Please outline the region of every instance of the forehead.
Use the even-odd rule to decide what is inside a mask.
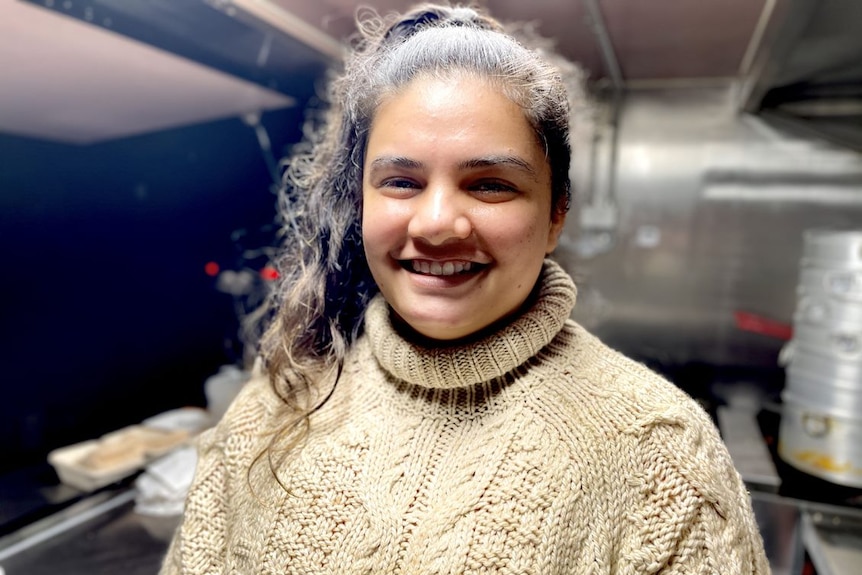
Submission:
[[[380,90],[376,103],[371,107],[370,118],[371,124],[383,106],[402,95],[419,90],[424,90],[435,85],[448,86],[461,86],[472,91],[478,90],[487,93],[492,93],[498,97],[507,100],[513,106],[519,108],[524,117],[528,117],[527,108],[523,96],[515,86],[510,86],[511,81],[504,78],[491,78],[474,71],[457,68],[421,72],[404,84],[385,87]]]
[[[412,147],[421,143],[466,143],[483,148],[509,147],[536,160],[546,160],[539,138],[521,107],[512,100],[500,83],[464,72],[441,75],[421,75],[396,91],[389,92],[380,102],[371,121],[368,148],[374,148],[387,144]]]

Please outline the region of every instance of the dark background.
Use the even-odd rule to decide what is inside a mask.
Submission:
[[[260,229],[273,222],[275,207],[271,176],[252,128],[235,118],[86,146],[66,145],[0,134],[0,388],[0,471],[43,460],[50,449],[96,436],[172,408],[204,404],[203,382],[223,364],[239,362],[236,337],[237,318],[232,297],[215,289],[215,279],[204,272],[206,262],[216,261],[222,269],[238,269],[243,263],[232,233],[247,230],[245,237],[261,241]],[[299,139],[303,105],[262,116],[277,159]]]

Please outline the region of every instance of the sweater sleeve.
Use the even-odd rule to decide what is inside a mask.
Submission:
[[[687,574],[760,575],[771,573],[761,538],[753,513],[749,495],[709,417],[694,405],[663,414],[662,421],[650,426],[642,438],[643,476],[639,482],[641,504],[630,519],[640,545],[632,551],[634,572],[668,575]]]
[[[160,575],[211,573],[222,571],[225,545],[227,516],[225,479],[226,475],[222,452],[216,445],[216,429],[211,429],[201,435],[198,441],[198,462],[194,480],[186,499],[183,520],[172,540],[160,571]]]
[[[272,392],[267,378],[257,371],[244,386],[219,423],[199,436],[197,440],[198,459],[194,479],[186,499],[182,522],[174,536],[160,571],[161,575],[218,573],[225,572],[230,541],[235,552],[243,546],[230,538],[235,529],[238,501],[255,497],[249,493],[246,498],[244,488],[249,478],[247,471],[262,447],[268,443],[269,431],[281,416],[282,401]]]

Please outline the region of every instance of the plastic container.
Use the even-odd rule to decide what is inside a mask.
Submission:
[[[225,365],[220,367],[218,372],[205,380],[204,390],[207,401],[207,408],[214,423],[220,420],[233,400],[250,377],[250,373],[242,370],[233,365]]]
[[[792,397],[785,397],[779,433],[778,453],[783,460],[800,470],[839,484],[854,487],[862,487],[862,419],[849,419],[817,411],[806,405],[800,404]]]
[[[814,353],[845,361],[862,361],[862,326],[853,324],[832,326],[825,326],[803,323],[794,324],[793,342],[795,355],[798,351]]]
[[[796,312],[794,316],[794,324],[809,323],[823,326],[845,324],[856,324],[862,327],[862,302],[841,301],[823,292],[817,293],[800,293]]]
[[[98,470],[82,465],[82,461],[92,454],[99,444],[99,440],[90,440],[54,450],[48,454],[48,461],[54,468],[61,482],[66,485],[89,492],[110,484],[129,476],[144,465],[145,461],[143,457],[128,461],[123,465],[117,467]]]
[[[804,378],[817,380],[823,382],[846,382],[846,385],[857,385],[862,391],[862,361],[850,361],[816,353],[800,348],[794,348],[792,357],[787,368],[789,374],[798,374]]]
[[[802,258],[802,265],[834,266],[844,268],[857,268],[862,269],[862,231],[816,230],[807,230],[804,234],[804,238]]]
[[[140,470],[148,463],[164,455],[187,441],[190,436],[187,430],[168,430],[152,428],[141,425],[133,425],[105,435],[98,439],[78,443],[54,450],[48,454],[48,461],[55,469],[62,483],[84,491],[91,491],[125,478]]]
[[[862,387],[851,381],[834,378],[828,379],[821,379],[799,370],[792,365],[788,371],[787,383],[782,396],[783,400],[797,403],[818,412],[845,418],[849,420],[858,419],[862,425]]]
[[[812,265],[803,267],[800,271],[800,277],[798,289],[800,296],[823,294],[841,301],[858,303],[862,302],[862,269],[855,270],[824,267]]]

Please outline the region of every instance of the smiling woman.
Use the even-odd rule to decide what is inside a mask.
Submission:
[[[535,285],[545,256],[555,248],[566,214],[552,209],[550,167],[533,131],[520,109],[488,81],[455,72],[452,78],[416,78],[402,91],[381,103],[372,122],[365,159],[362,232],[367,261],[375,281],[398,320],[424,336],[439,340],[453,340],[470,336],[512,315],[520,308]]]
[[[710,419],[692,399],[647,369],[608,348],[569,318],[577,295],[572,279],[548,257],[556,246],[569,204],[568,99],[560,73],[539,53],[520,44],[495,21],[471,9],[427,5],[390,20],[364,22],[366,34],[333,86],[334,99],[325,123],[304,154],[292,158],[282,197],[285,238],[273,319],[261,346],[261,367],[216,428],[201,436],[199,465],[182,524],[173,541],[162,572],[416,573],[727,573],[767,573],[769,569],[745,489]]]

